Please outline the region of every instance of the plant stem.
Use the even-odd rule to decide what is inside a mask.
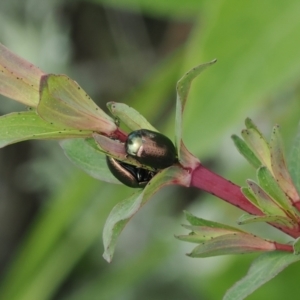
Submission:
[[[275,242],[274,243],[276,250],[290,252],[292,252],[293,254],[294,250],[292,245],[283,244]]]
[[[116,131],[113,133],[113,137],[121,142],[125,142],[127,138],[127,133],[126,133],[121,129],[118,127]]]
[[[243,195],[239,186],[229,181],[215,173],[207,169],[201,164],[192,171],[190,187],[191,186],[198,188],[218,197],[235,206],[251,214],[260,216],[264,214],[256,207]],[[280,227],[275,224],[270,224],[273,226],[291,236],[295,238],[300,237],[300,232],[294,229],[294,230],[287,227]]]

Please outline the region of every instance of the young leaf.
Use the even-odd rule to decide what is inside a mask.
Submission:
[[[201,243],[200,245],[194,248],[192,252],[188,254],[188,256],[201,258],[215,256],[233,254],[240,254],[257,252],[266,251],[271,251],[275,250],[275,246],[273,242],[267,241],[253,235],[246,233],[232,233],[213,238]]]
[[[268,169],[264,166],[261,166],[257,171],[257,177],[260,187],[271,196],[274,201],[281,207],[286,211],[288,211],[292,216],[296,216],[296,213],[294,209],[286,195],[279,186],[277,182],[272,175]]]
[[[100,109],[77,83],[65,75],[56,75],[51,74],[42,76],[40,87],[40,101],[37,108],[38,113],[42,118],[59,126],[65,128],[73,128],[85,130],[91,130],[109,135],[117,129],[117,127],[113,119],[111,118]]]
[[[120,183],[112,174],[108,168],[106,161],[106,155],[100,152],[98,148],[92,146],[91,142],[95,143],[93,139],[88,140],[86,139],[70,139],[59,142],[64,151],[65,155],[69,158],[72,163],[84,171],[91,176],[102,181],[111,183],[120,184]]]
[[[125,104],[123,103],[109,102],[108,101],[107,106],[111,113],[121,121],[130,129],[133,131],[141,129],[146,129],[157,132],[158,130],[151,125],[139,112]]]
[[[22,141],[33,139],[60,139],[82,137],[87,137],[92,135],[92,131],[83,130],[67,129],[63,129],[55,126],[55,125],[45,121],[34,111],[28,111],[26,112],[21,112],[8,114],[0,117],[0,147],[3,147],[7,145]]]
[[[177,148],[177,152],[179,159],[180,157],[181,152],[182,128],[182,116],[189,92],[190,87],[193,80],[195,78],[203,71],[209,66],[215,63],[216,59],[212,61],[207,63],[202,64],[196,67],[189,71],[178,81],[176,89],[177,89],[176,111],[175,126],[175,134],[176,138],[175,145]]]
[[[285,217],[286,215],[284,212],[273,200],[262,188],[253,181],[251,180],[247,180],[247,183],[250,189],[250,190],[256,198],[258,205],[258,206],[264,214],[269,215],[277,216],[281,216]]]
[[[106,221],[103,232],[103,236],[104,252],[103,257],[109,262],[111,262],[114,252],[117,240],[121,232],[125,226],[134,215],[158,190],[164,186],[172,184],[178,184],[188,186],[190,178],[190,174],[181,168],[176,166],[171,167],[163,170],[153,177],[153,178],[148,184],[145,189],[132,195],[131,197],[124,200],[119,203],[114,207]]]
[[[262,216],[258,216],[247,214],[242,214],[244,215],[240,216],[237,222],[240,225],[252,223],[261,222],[267,222],[285,226],[290,228],[294,228],[296,224],[292,220],[287,217],[279,216],[272,216],[268,215]]]
[[[244,196],[254,205],[258,208],[260,209],[258,202],[255,196],[249,186],[247,187],[241,187],[241,190]]]
[[[261,165],[261,163],[259,159],[256,155],[249,147],[247,143],[239,137],[236,135],[232,135],[231,137],[236,147],[240,153],[240,154],[244,156],[249,163],[256,168],[259,168]]]
[[[237,231],[242,231],[234,227],[230,226],[220,223],[208,220],[207,220],[197,217],[190,213],[186,211],[184,211],[185,216],[187,220],[191,225],[200,227],[204,226],[212,228],[219,229],[236,232]]]
[[[224,300],[240,300],[244,299],[253,292],[268,281],[273,278],[284,269],[291,264],[300,260],[300,255],[293,255],[292,253],[276,251],[272,251],[263,254],[254,260],[246,276],[235,284],[232,288],[228,290],[223,299]]]
[[[270,143],[271,153],[272,167],[273,173],[279,185],[282,189],[290,198],[293,202],[297,202],[300,200],[296,189],[293,183],[290,175],[288,171],[284,155],[284,152],[281,138],[279,130],[279,126],[275,126],[273,129]]]
[[[21,58],[9,50],[4,46],[0,42],[0,93],[7,97],[11,98],[31,107],[36,107],[38,103],[39,99],[39,85],[41,76],[45,74],[39,69],[32,64]]]
[[[267,142],[261,133],[256,127],[253,126],[243,130],[241,134],[247,144],[254,153],[256,157],[260,160],[260,165],[264,165],[268,167],[271,171],[271,169],[270,150]],[[251,119],[246,119],[249,120]]]
[[[228,229],[220,228],[204,226],[181,225],[185,228],[192,231],[188,235],[184,235],[174,236],[180,240],[199,244],[220,236],[237,233],[246,233],[236,228]],[[219,224],[222,225],[224,224]],[[225,224],[224,227],[226,226]]]

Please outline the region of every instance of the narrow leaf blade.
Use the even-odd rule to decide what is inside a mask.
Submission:
[[[0,93],[7,97],[11,98],[31,107],[36,107],[38,103],[39,99],[39,87],[40,79],[44,73],[38,68],[29,62],[18,56],[12,52],[0,43]]]
[[[102,181],[111,183],[120,184],[120,183],[111,173],[107,166],[106,159],[106,155],[102,153],[98,150],[90,145],[90,141],[83,139],[70,139],[59,142],[64,151],[65,155],[69,158],[72,163],[85,172],[91,176]],[[92,143],[95,140],[91,139]]]
[[[260,131],[255,127],[256,128],[252,127],[250,128],[244,129],[241,134],[245,141],[249,147],[255,154],[255,155],[260,161],[260,165],[264,165],[268,167],[271,171],[271,166],[270,151],[269,146],[266,140]]]
[[[255,196],[259,207],[263,213],[267,215],[282,216],[286,216],[282,209],[278,206],[268,194],[257,184],[253,181],[251,180],[247,180],[247,183],[254,196]]]
[[[123,122],[127,127],[133,131],[141,129],[146,129],[157,132],[158,130],[151,125],[146,119],[146,118],[139,113],[139,112],[125,104],[123,103],[109,102],[108,101],[107,106],[111,113]]]
[[[180,158],[180,152],[182,136],[182,118],[184,109],[187,99],[189,92],[190,87],[193,80],[194,79],[209,66],[215,63],[217,59],[213,60],[213,61],[199,65],[186,73],[182,78],[178,81],[176,89],[177,89],[176,111],[175,126],[175,135],[176,137],[175,144],[177,148],[178,157]]]
[[[264,253],[254,260],[246,276],[236,283],[232,288],[228,290],[223,299],[224,300],[238,300],[245,299],[248,295],[252,294],[255,290],[273,278],[284,269],[291,264],[300,260],[300,256],[294,255],[291,253],[285,252],[276,251],[272,252]]]
[[[65,128],[72,128],[86,130],[92,130],[109,135],[117,129],[117,127],[113,119],[107,115],[98,107],[78,84],[65,75],[56,75],[51,74],[42,76],[40,88],[40,102],[37,108],[38,113],[42,118],[59,126]]]
[[[282,189],[290,198],[294,203],[300,200],[296,189],[293,183],[286,164],[282,141],[279,130],[279,126],[275,126],[273,129],[270,144],[271,151],[272,169],[275,177],[278,183]]]
[[[268,169],[264,166],[260,167],[257,172],[257,177],[260,187],[270,195],[275,202],[285,210],[290,212],[295,215],[294,209],[289,199],[279,186],[277,182],[272,175]]]
[[[103,257],[109,262],[111,262],[114,252],[118,237],[125,226],[138,210],[161,188],[166,185],[175,184],[179,184],[187,186],[190,179],[190,175],[181,168],[175,166],[171,167],[163,170],[154,177],[142,191],[136,193],[130,197],[124,200],[119,203],[114,207],[106,221],[103,232],[103,236],[104,252]]]
[[[216,222],[208,220],[207,220],[197,217],[194,215],[186,211],[184,211],[185,216],[187,220],[191,225],[196,226],[204,226],[212,228],[228,230],[229,231],[242,231],[234,227],[223,224]]]
[[[268,215],[262,216],[256,216],[248,214],[243,214],[237,221],[239,225],[247,224],[251,223],[262,222],[269,222],[280,225],[282,226],[282,225],[293,229],[296,224],[290,219],[286,217],[280,216],[272,216]]]
[[[199,258],[215,256],[233,254],[238,254],[258,252],[265,251],[271,251],[275,250],[274,242],[267,241],[255,236],[250,234],[238,233],[232,233],[213,238],[204,242],[198,246],[194,248],[192,252],[188,255],[192,257],[199,257]]]
[[[87,137],[92,135],[92,131],[83,130],[67,129],[63,129],[45,121],[37,115],[35,111],[29,111],[25,112],[21,112],[8,114],[0,117],[0,148],[17,142],[33,139],[63,139],[68,138]]]
[[[256,155],[249,147],[246,142],[236,135],[232,135],[232,139],[236,147],[240,153],[240,154],[244,156],[245,158],[253,167],[258,168],[261,166],[261,163],[259,159]]]

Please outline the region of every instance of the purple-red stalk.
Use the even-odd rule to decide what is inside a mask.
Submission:
[[[125,143],[125,142],[127,139],[128,134],[123,131],[123,130],[118,127],[114,132],[113,131],[112,137],[120,141],[121,142]]]
[[[218,197],[235,206],[243,210],[248,213],[259,216],[264,214],[260,210],[251,203],[243,194],[239,186],[229,181],[215,173],[207,169],[201,164],[196,168],[192,172],[191,186],[198,188]],[[300,236],[300,232],[286,227],[279,227],[278,225],[270,224],[273,226],[293,237],[296,238]]]
[[[275,242],[274,241],[274,245],[276,249],[276,250],[281,251],[292,252],[293,254],[294,250],[292,245],[283,244]]]

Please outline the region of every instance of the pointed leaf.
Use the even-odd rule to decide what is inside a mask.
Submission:
[[[39,99],[39,85],[41,76],[45,74],[41,70],[29,62],[21,58],[12,52],[0,43],[0,93],[7,97],[11,98],[31,107],[36,107],[38,103]]]
[[[260,160],[260,165],[264,165],[268,167],[271,171],[271,166],[270,151],[269,146],[267,142],[261,133],[255,128],[247,128],[249,129],[244,129],[241,134],[247,144],[254,153],[256,157]]]
[[[35,111],[29,111],[25,112],[21,112],[8,114],[0,117],[0,147],[3,147],[7,145],[22,141],[33,139],[60,139],[82,137],[87,137],[92,135],[92,131],[69,129],[63,129],[56,126],[44,120],[37,115]]]
[[[108,168],[106,161],[106,155],[102,153],[94,147],[91,146],[90,141],[83,139],[68,139],[60,142],[60,144],[63,149],[65,154],[70,160],[74,164],[88,174],[93,177],[102,181],[111,183],[120,184],[120,182],[113,176]],[[95,143],[93,139],[89,139],[92,141]]]
[[[187,220],[191,225],[196,226],[204,226],[212,228],[225,230],[230,231],[242,231],[234,227],[230,226],[220,223],[208,220],[207,220],[197,217],[190,213],[186,211],[184,211],[185,216]]]
[[[258,216],[247,214],[243,214],[237,221],[239,225],[249,224],[250,223],[263,222],[267,222],[285,226],[290,228],[294,228],[296,224],[290,219],[286,217],[280,216],[272,216],[268,215],[262,216]]]
[[[270,143],[271,153],[272,167],[273,173],[279,185],[282,189],[290,198],[294,202],[299,201],[299,196],[288,171],[285,159],[284,154],[283,146],[279,130],[279,126],[275,126],[273,129]]]
[[[238,229],[232,227],[232,229],[228,230],[229,229],[211,227],[203,226],[199,226],[181,225],[185,228],[192,231],[187,235],[180,235],[175,237],[181,240],[194,243],[198,243],[198,244],[217,237],[235,233],[239,234],[240,233],[246,233]]]
[[[279,207],[265,191],[253,181],[251,180],[247,180],[247,183],[254,196],[256,197],[258,205],[262,212],[267,215],[280,216],[286,216],[282,209],[279,208]]]
[[[208,257],[221,255],[234,254],[239,254],[256,252],[267,251],[271,251],[275,250],[274,242],[267,241],[253,235],[245,233],[233,233],[214,238],[204,242],[200,245],[194,248],[192,252],[187,256],[196,257]]]
[[[190,174],[181,168],[176,166],[172,166],[172,167],[165,169],[160,172],[155,176],[153,178],[143,190],[134,194],[130,197],[122,201],[115,206],[111,212],[105,224],[103,232],[104,253],[103,256],[108,262],[111,262],[114,252],[117,240],[121,232],[125,226],[138,210],[161,188],[166,185],[174,184],[178,184],[188,186],[190,178]]]
[[[176,111],[175,128],[175,137],[176,135],[175,145],[177,148],[177,152],[179,159],[180,157],[180,152],[181,154],[180,147],[181,149],[182,131],[182,116],[189,92],[190,87],[193,80],[195,78],[203,71],[209,66],[215,63],[216,61],[217,60],[213,60],[213,61],[199,65],[186,73],[182,78],[178,81],[176,89],[177,89]]]
[[[246,142],[236,135],[232,135],[231,137],[236,147],[240,153],[240,154],[244,156],[249,163],[256,168],[259,168],[261,165],[261,163],[259,159],[256,155],[249,147]]]
[[[245,197],[254,205],[258,208],[260,209],[258,202],[255,196],[249,186],[247,187],[241,187],[241,190]]]
[[[240,300],[244,299],[253,292],[261,286],[273,278],[284,269],[291,264],[300,260],[300,256],[294,255],[291,253],[285,252],[275,251],[273,252],[264,253],[254,260],[246,276],[236,283],[232,288],[228,290],[223,299],[224,300]]]
[[[146,129],[157,132],[159,131],[151,125],[139,112],[125,104],[123,103],[109,102],[108,101],[107,106],[111,113],[121,121],[130,129],[133,131],[141,129]]]
[[[109,135],[117,129],[117,127],[112,118],[111,118],[100,109],[77,83],[65,75],[56,75],[51,74],[42,76],[40,88],[40,102],[37,108],[38,114],[47,121],[55,124],[64,128],[73,128],[85,130],[91,130]]]
[[[272,175],[268,169],[264,166],[263,166],[259,168],[257,172],[257,176],[260,187],[270,195],[274,201],[286,211],[288,211],[294,216],[296,216],[296,213],[294,209],[286,195],[279,186],[277,182]]]

